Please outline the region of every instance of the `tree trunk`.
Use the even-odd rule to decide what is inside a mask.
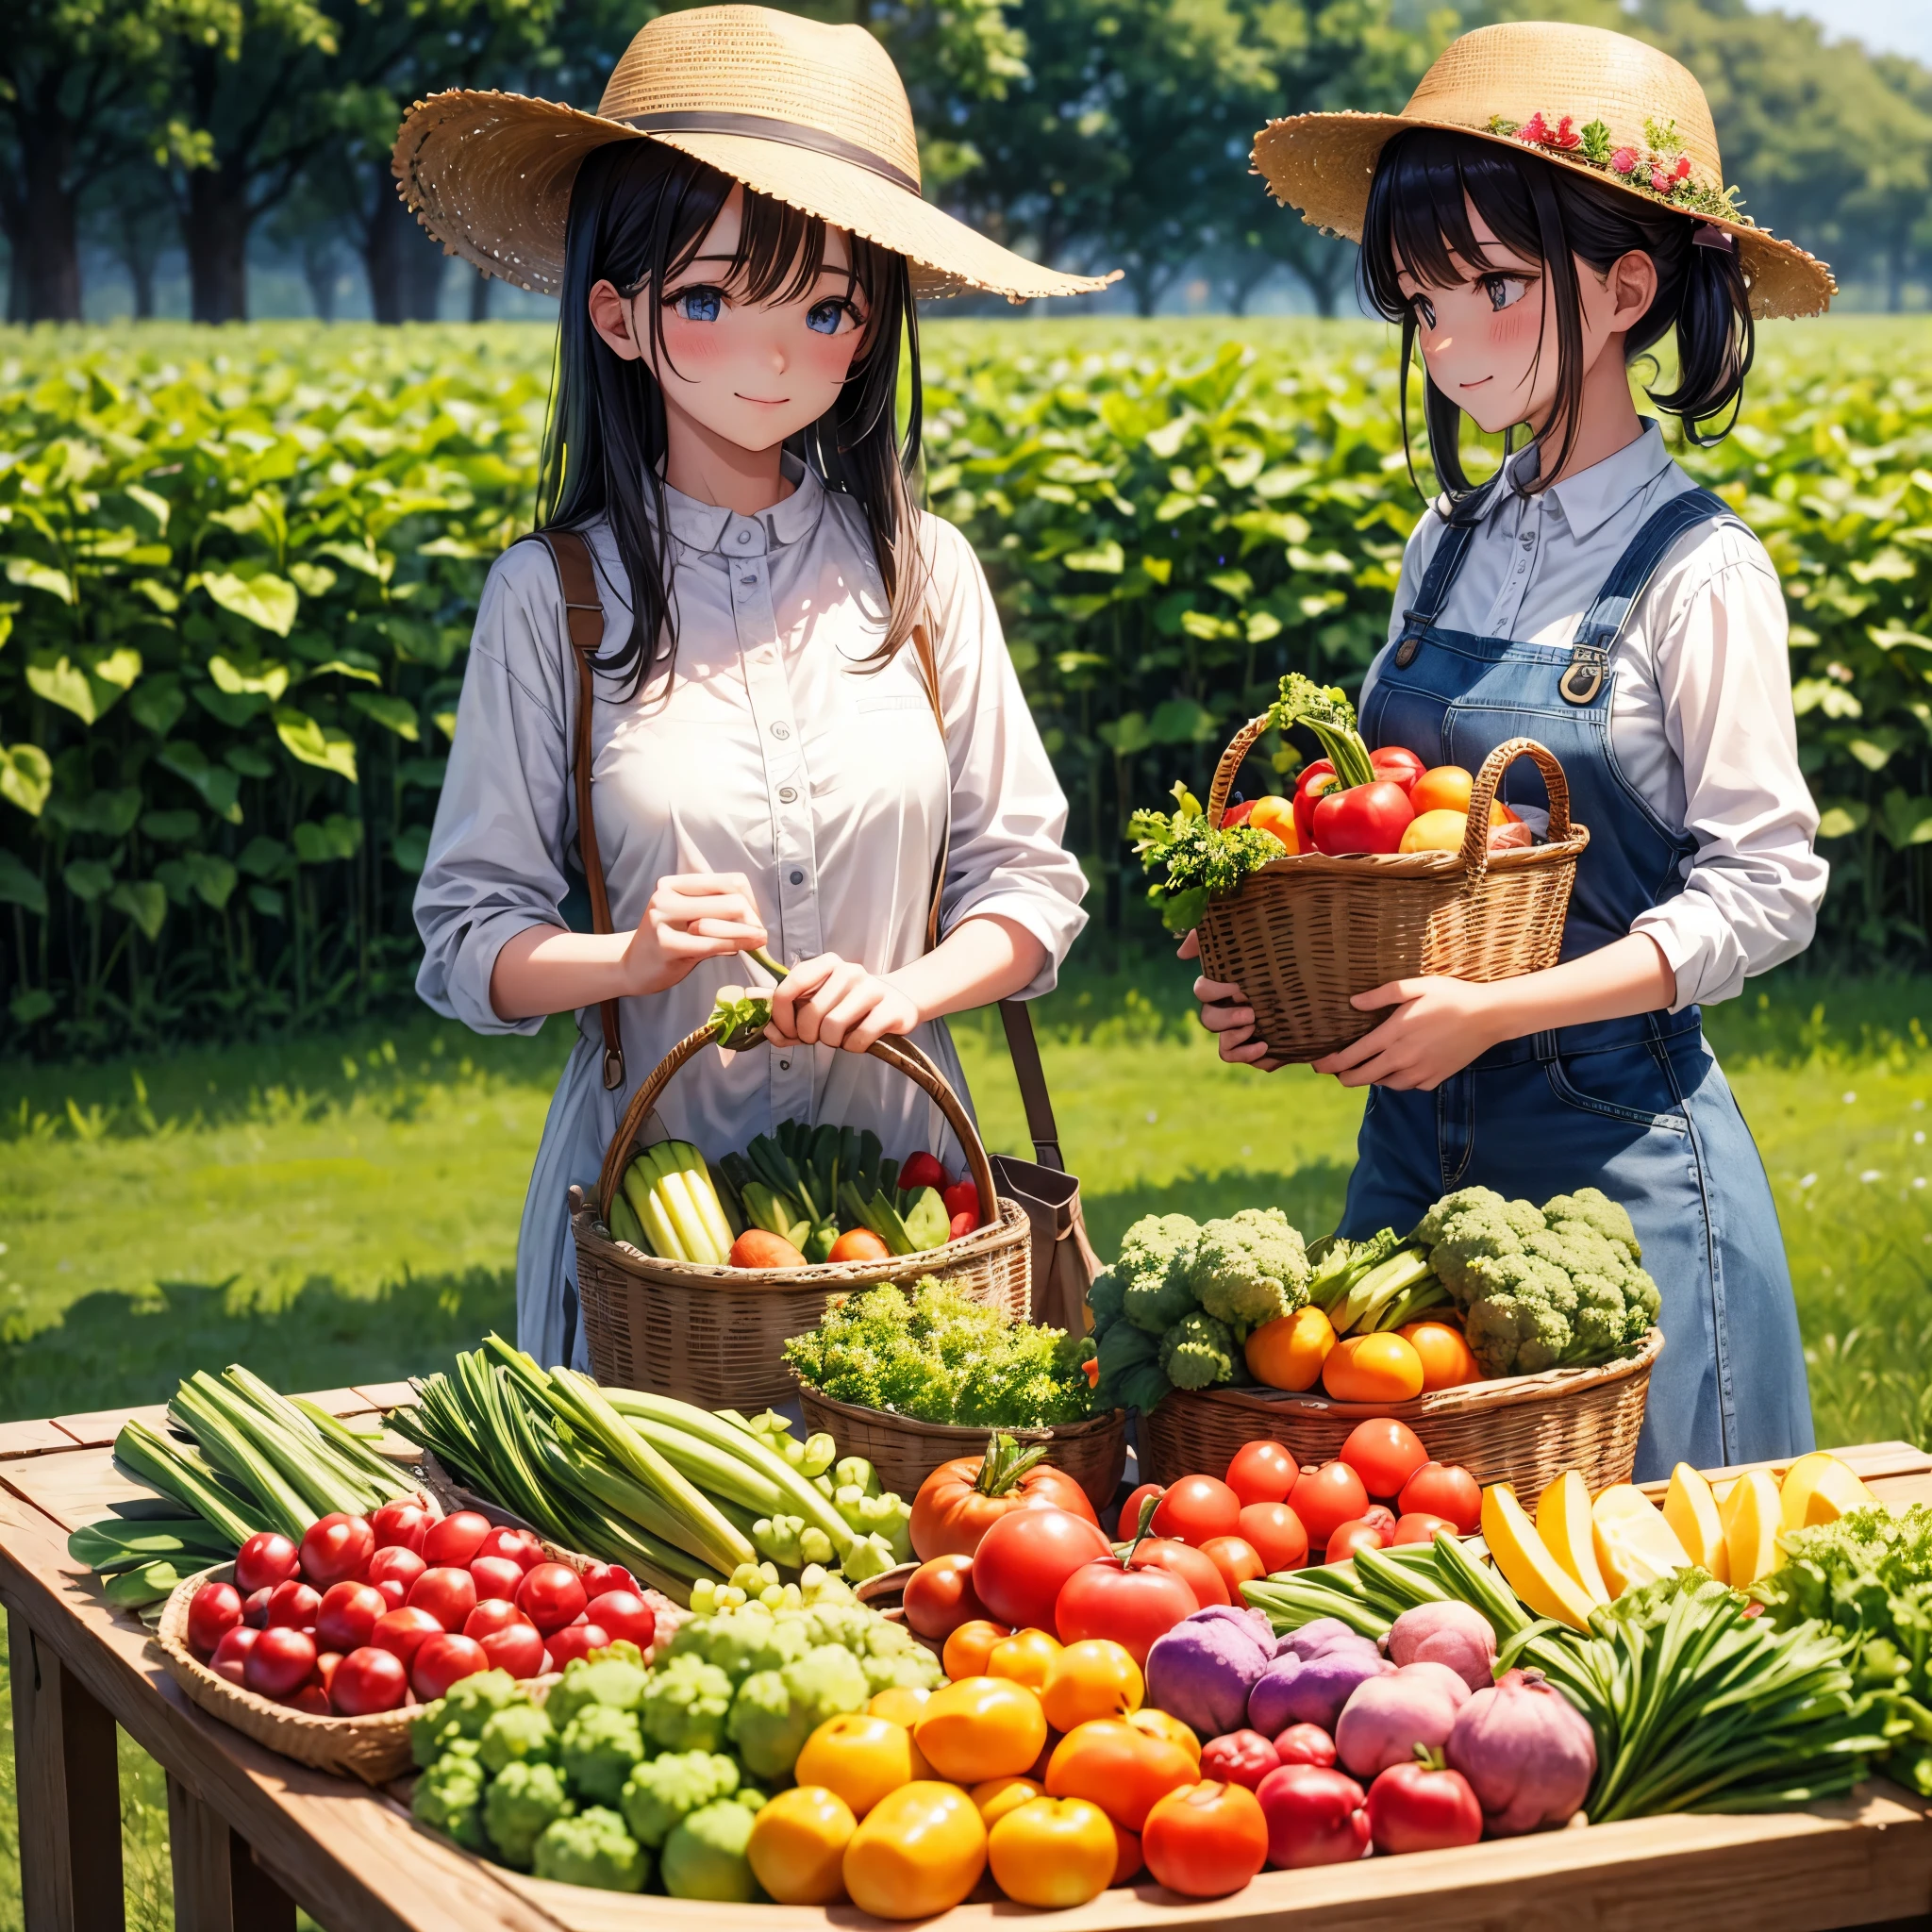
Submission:
[[[378,184],[373,215],[364,223],[361,253],[369,288],[372,316],[378,325],[393,325],[406,319],[402,265],[404,250],[416,225],[386,179]]]
[[[478,272],[469,292],[469,320],[473,325],[485,323],[489,318],[494,278]]]
[[[24,321],[79,321],[82,309],[76,194],[73,181],[73,127],[57,104],[51,101],[44,109],[23,103],[18,112],[25,192],[24,246],[16,257],[13,275],[20,280],[25,267]]]
[[[156,272],[159,251],[151,210],[133,211],[124,208],[116,223],[116,254],[130,279],[135,320],[150,320],[155,314]]]
[[[305,239],[302,248],[302,272],[317,319],[327,323],[335,320],[338,262],[333,242],[316,240],[313,236]]]
[[[402,258],[405,314],[409,321],[433,322],[439,319],[441,289],[449,258],[407,212]]]
[[[195,322],[212,324],[246,321],[248,312],[246,262],[248,229],[254,214],[248,204],[246,175],[240,164],[232,161],[212,169],[196,167],[187,172],[187,209],[183,225],[190,277],[192,316]]]

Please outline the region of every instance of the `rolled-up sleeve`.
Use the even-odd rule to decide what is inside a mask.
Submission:
[[[514,546],[491,570],[481,599],[458,711],[457,727],[424,871],[414,898],[414,917],[425,949],[416,991],[432,1008],[483,1033],[536,1033],[543,1016],[505,1021],[491,1007],[489,989],[497,954],[515,934],[535,924],[562,925],[561,906],[568,888],[563,858],[572,834],[568,759],[570,695],[559,670],[563,646],[556,576],[547,556],[532,543]]]
[[[1755,541],[1726,529],[1703,551],[1708,561],[1674,591],[1673,608],[1659,615],[1655,664],[1666,736],[1683,769],[1686,828],[1698,846],[1680,893],[1638,916],[1631,929],[1653,937],[1676,974],[1675,1009],[1736,996],[1745,980],[1798,954],[1809,943],[1827,883],[1828,864],[1813,848],[1820,817],[1800,769],[1790,682],[1787,609],[1774,570]]]
[[[1016,997],[1034,999],[1053,990],[1059,966],[1087,921],[1081,906],[1088,883],[1078,861],[1063,843],[1069,808],[1019,683],[989,586],[976,558],[958,532],[941,519],[927,518],[933,546],[931,600],[951,780],[951,838],[940,918],[943,933],[974,916],[1008,918],[1038,939],[1048,957],[1040,973]]]

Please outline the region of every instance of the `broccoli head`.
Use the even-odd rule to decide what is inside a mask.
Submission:
[[[1197,1309],[1170,1329],[1161,1341],[1160,1369],[1175,1387],[1196,1391],[1231,1379],[1238,1345],[1227,1324]]]
[[[790,1773],[808,1737],[827,1717],[862,1710],[873,1693],[860,1660],[847,1648],[826,1643],[777,1671],[759,1672],[744,1679],[730,1706],[728,1732],[747,1770],[759,1777],[777,1778]]]
[[[638,1707],[643,1735],[658,1749],[674,1751],[713,1751],[723,1743],[732,1699],[732,1680],[721,1667],[689,1655],[672,1657],[662,1668],[654,1671]]]
[[[583,1707],[593,1703],[623,1710],[636,1709],[650,1679],[644,1671],[623,1657],[600,1655],[573,1660],[549,1693],[543,1708],[559,1733]]]
[[[505,1862],[521,1869],[529,1870],[538,1838],[556,1820],[573,1815],[576,1807],[569,1793],[560,1768],[548,1762],[520,1760],[511,1762],[490,1784],[484,1800],[483,1820],[490,1840]]]
[[[1544,1217],[1527,1201],[1509,1201],[1486,1187],[1464,1189],[1440,1199],[1419,1224],[1411,1240],[1429,1247],[1432,1271],[1465,1307],[1476,1291],[1470,1287],[1470,1270],[1475,1261],[1522,1254],[1524,1236],[1545,1232]]]
[[[649,1856],[625,1828],[624,1820],[614,1811],[600,1806],[552,1822],[536,1840],[533,1857],[535,1876],[563,1883],[625,1892],[641,1892],[649,1873]]]
[[[411,1799],[411,1814],[422,1824],[477,1852],[486,1849],[481,1814],[485,1785],[484,1770],[476,1757],[466,1753],[452,1752],[433,1761],[418,1779]]]
[[[644,1757],[644,1742],[636,1714],[605,1705],[591,1704],[584,1706],[564,1728],[558,1747],[562,1765],[574,1787],[583,1794],[603,1804],[616,1804],[633,1767]]]
[[[1626,1209],[1595,1188],[1585,1187],[1571,1193],[1555,1196],[1543,1204],[1542,1212],[1545,1221],[1552,1228],[1565,1222],[1577,1222],[1592,1228],[1606,1240],[1626,1248],[1631,1263],[1641,1261],[1641,1247]]]
[[[545,1711],[530,1704],[512,1704],[492,1714],[485,1724],[478,1741],[478,1757],[484,1769],[492,1774],[502,1772],[509,1762],[524,1758],[555,1761],[557,1755],[557,1734]]]
[[[1114,1271],[1124,1283],[1123,1307],[1125,1319],[1149,1333],[1160,1336],[1196,1307],[1195,1299],[1187,1278],[1200,1233],[1199,1225],[1184,1214],[1149,1215],[1130,1225],[1124,1236]]]
[[[1092,1318],[1092,1334],[1097,1343],[1124,1316],[1124,1283],[1112,1270],[1107,1270],[1100,1274],[1090,1286],[1086,1298]]]
[[[1239,1340],[1264,1323],[1291,1314],[1307,1301],[1310,1269],[1301,1235],[1278,1208],[1239,1210],[1233,1217],[1208,1221],[1202,1228],[1189,1274],[1189,1283],[1204,1312],[1228,1324]]]
[[[412,1757],[419,1767],[433,1763],[455,1739],[477,1740],[491,1717],[508,1706],[529,1703],[527,1687],[500,1669],[478,1673],[456,1682],[445,1696],[427,1705],[410,1721]]]
[[[751,1903],[759,1893],[747,1856],[748,1842],[755,1821],[755,1808],[733,1798],[704,1806],[680,1821],[666,1838],[661,1857],[661,1874],[666,1890],[672,1896],[737,1904]]]
[[[641,1844],[656,1851],[673,1829],[687,1814],[737,1792],[741,1777],[736,1760],[725,1755],[678,1752],[636,1765],[621,1792],[621,1806],[625,1821]]]
[[[1579,1301],[1570,1276],[1553,1262],[1520,1251],[1497,1257],[1478,1257],[1470,1262],[1466,1276],[1472,1292],[1465,1313],[1465,1337],[1486,1376],[1536,1374],[1558,1365],[1564,1358],[1574,1341],[1573,1318]]]

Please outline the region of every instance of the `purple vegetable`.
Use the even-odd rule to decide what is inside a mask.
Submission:
[[[1433,1753],[1443,1748],[1455,1724],[1458,1709],[1472,1695],[1460,1677],[1442,1664],[1424,1661],[1394,1670],[1389,1674],[1365,1680],[1352,1692],[1333,1732],[1340,1762],[1364,1784],[1391,1766],[1410,1763],[1420,1746]]]
[[[1393,1674],[1395,1667],[1382,1657],[1372,1643],[1364,1641],[1336,1647],[1307,1661],[1288,1650],[1279,1655],[1255,1683],[1249,1694],[1248,1724],[1252,1727],[1272,1738],[1296,1723],[1310,1723],[1332,1734],[1341,1712],[1358,1685],[1366,1680]]]
[[[1369,1644],[1373,1647],[1373,1641],[1336,1618],[1319,1618],[1307,1624],[1282,1637],[1278,1642],[1277,1655],[1291,1653],[1306,1661],[1339,1646]]]
[[[1454,1600],[1419,1605],[1397,1617],[1387,1637],[1388,1655],[1400,1667],[1425,1660],[1439,1662],[1455,1672],[1470,1690],[1485,1690],[1492,1686],[1496,1646],[1495,1633],[1487,1620],[1474,1607]]]
[[[1447,1763],[1465,1776],[1482,1807],[1488,1831],[1498,1836],[1522,1835],[1544,1825],[1563,1824],[1581,1808],[1596,1772],[1595,1738],[1587,1720],[1536,1671],[1509,1670],[1490,1689],[1475,1691],[1459,1712],[1444,1745]]]
[[[1274,1641],[1271,1626],[1259,1613],[1218,1605],[1193,1614],[1155,1641],[1148,1653],[1145,1671],[1147,1703],[1179,1718],[1207,1739],[1241,1727],[1251,1687],[1270,1663]]]

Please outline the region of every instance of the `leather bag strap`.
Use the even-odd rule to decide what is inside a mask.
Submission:
[[[593,931],[608,935],[614,931],[591,806],[593,661],[603,645],[605,622],[592,557],[588,542],[578,532],[551,528],[535,533],[550,554],[559,580],[568,634],[578,669],[578,691],[571,759],[577,815],[578,846],[591,907]],[[613,1091],[625,1083],[618,1001],[614,998],[599,1003],[604,1043],[603,1085]]]

